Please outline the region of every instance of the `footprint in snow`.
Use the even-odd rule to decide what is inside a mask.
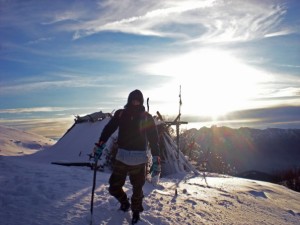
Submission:
[[[188,203],[189,203],[193,205],[197,205],[197,202],[193,200],[188,199],[184,201]]]
[[[218,201],[218,205],[222,206],[226,208],[230,208],[231,206],[235,206],[234,205],[231,201],[223,200],[219,202]]]
[[[266,194],[262,191],[249,191],[249,193],[255,197],[258,197],[267,199],[268,198]]]
[[[294,216],[300,216],[300,213],[297,213],[292,210],[287,210],[288,213]]]

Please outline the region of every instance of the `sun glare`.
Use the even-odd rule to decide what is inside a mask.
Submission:
[[[250,100],[256,97],[259,92],[259,84],[266,81],[269,78],[262,72],[243,63],[238,59],[223,51],[208,49],[194,52],[180,56],[163,60],[161,62],[147,66],[146,70],[151,74],[171,76],[173,81],[163,88],[165,92],[160,94],[166,99],[174,98],[174,91],[175,87],[182,86],[183,109],[186,114],[203,115],[212,117],[212,119],[217,119],[218,116],[224,115],[230,111],[249,107]],[[177,103],[177,99],[174,99],[171,104]],[[173,89],[173,91],[168,94],[169,89]]]

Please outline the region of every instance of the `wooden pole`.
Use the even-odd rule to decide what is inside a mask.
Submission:
[[[178,119],[178,123],[176,124],[176,128],[177,142],[177,146],[178,150],[177,159],[179,160],[180,145],[179,140],[179,127],[180,123],[181,109],[182,102],[181,97],[181,86],[180,84],[179,93],[179,110]]]

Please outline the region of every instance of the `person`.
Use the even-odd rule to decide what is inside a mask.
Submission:
[[[109,193],[117,199],[120,203],[120,210],[127,212],[131,206],[132,216],[132,224],[136,223],[140,218],[140,212],[144,211],[142,203],[144,195],[143,194],[143,189],[146,179],[146,166],[148,159],[146,151],[149,143],[151,150],[153,164],[152,169],[155,172],[159,173],[161,169],[160,162],[160,154],[158,134],[154,120],[150,114],[145,111],[143,93],[139,90],[134,90],[129,94],[127,102],[123,109],[117,110],[111,119],[104,128],[98,142],[95,147],[102,150],[110,136],[118,129],[118,140],[117,138],[118,149],[113,166],[112,173],[109,179]],[[128,174],[132,189],[131,205],[128,198],[122,187],[125,183]]]

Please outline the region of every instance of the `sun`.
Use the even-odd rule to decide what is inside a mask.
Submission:
[[[151,74],[171,76],[173,80],[163,87],[164,93],[159,94],[170,100],[173,96],[172,104],[177,104],[177,98],[174,103],[174,96],[179,94],[174,92],[180,84],[182,88],[183,111],[187,114],[209,116],[213,119],[232,111],[249,107],[251,103],[251,99],[253,99],[259,94],[259,83],[267,81],[267,76],[260,71],[244,63],[227,52],[214,49],[204,49],[173,57],[166,59],[154,64],[148,65],[146,69]],[[172,89],[172,91],[167,91]]]

